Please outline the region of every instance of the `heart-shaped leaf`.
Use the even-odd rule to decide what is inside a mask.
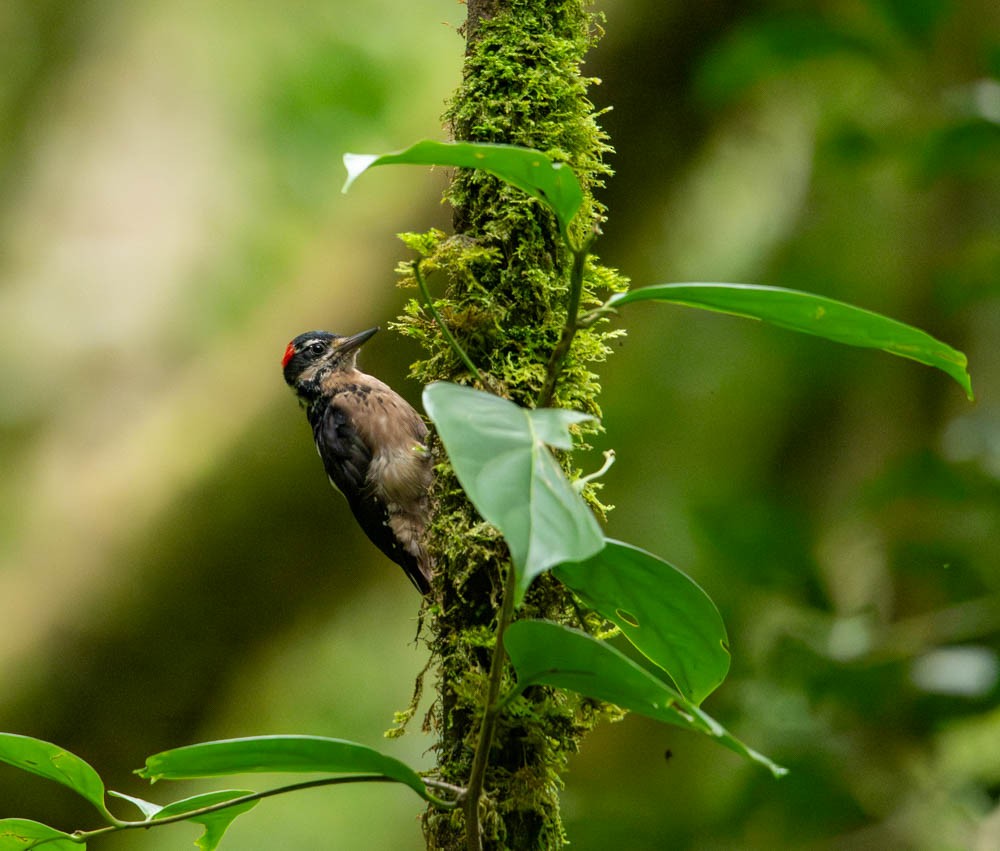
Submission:
[[[548,447],[571,449],[570,426],[593,418],[583,413],[557,409],[528,410],[509,401],[479,390],[439,381],[426,387],[423,395],[424,407],[436,426],[458,478],[476,509],[503,534],[511,553],[517,575],[515,603],[519,603],[534,577],[561,562],[583,560],[602,548],[604,543],[600,528],[590,509],[569,483]]]
[[[940,369],[958,382],[971,401],[973,396],[966,355],[919,329],[870,311],[828,298],[794,290],[758,285],[714,283],[679,283],[649,286],[612,296],[608,305],[615,307],[642,300],[666,302],[767,321],[782,327],[854,346],[875,348]]]
[[[639,548],[608,539],[603,549],[585,561],[560,565],[553,570],[556,576],[578,594],[584,603],[615,623],[626,637],[648,658],[666,671],[682,694],[698,705],[725,679],[730,663],[725,626],[716,606],[700,586],[673,565]]]

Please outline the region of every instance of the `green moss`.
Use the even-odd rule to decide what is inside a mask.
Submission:
[[[527,195],[482,172],[459,170],[448,191],[456,233],[449,237],[437,230],[400,237],[422,260],[421,269],[434,293],[437,310],[480,371],[489,374],[489,388],[521,404],[533,405],[544,382],[548,362],[564,326],[570,257],[550,211]],[[592,81],[579,74],[582,58],[599,33],[598,21],[579,0],[504,0],[494,18],[480,21],[467,53],[462,83],[445,114],[456,139],[512,143],[535,147],[573,167],[585,191],[585,204],[572,236],[579,243],[603,221],[604,209],[592,196],[611,172],[602,158],[611,151],[586,92]],[[468,503],[437,443],[438,466],[434,492],[435,514],[427,537],[437,565],[432,605],[427,614],[433,663],[439,678],[439,695],[426,722],[439,734],[436,750],[441,780],[462,785],[468,780],[479,727],[500,598],[509,558],[505,543]],[[559,793],[567,759],[588,729],[614,710],[573,694],[535,686],[510,704],[500,716],[487,773],[482,821],[485,848],[548,849],[567,843],[559,816]],[[563,367],[552,404],[600,415],[597,367],[612,352],[609,343],[619,333],[599,322],[578,332]],[[473,384],[471,375],[448,345],[418,299],[411,300],[394,327],[420,344],[425,356],[412,366],[412,376],[423,383],[441,379]],[[519,616],[551,619],[595,631],[607,628],[599,618],[582,611],[564,587],[548,574],[531,585]],[[429,848],[450,849],[465,847],[462,813],[430,810],[423,825]],[[626,280],[591,256],[586,264],[581,305],[586,310],[626,287]],[[598,485],[589,482],[583,494],[601,517],[607,509],[597,500]],[[399,267],[400,286],[415,286],[410,263]],[[567,454],[562,461],[570,476],[579,476]],[[578,428],[576,441],[583,445],[588,432]],[[507,671],[503,691],[514,682]]]

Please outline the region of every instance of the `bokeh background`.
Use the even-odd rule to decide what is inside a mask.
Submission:
[[[572,764],[563,801],[574,849],[994,849],[1000,843],[1000,7],[992,0],[606,1],[607,33],[585,68],[604,82],[592,91],[618,152],[604,199],[611,215],[598,252],[639,284],[688,280],[760,282],[795,287],[858,303],[922,327],[969,353],[978,399],[974,405],[941,373],[879,353],[860,352],[738,319],[641,304],[621,318],[630,331],[603,372],[606,444],[619,454],[606,480],[610,533],[667,557],[698,579],[720,606],[731,634],[733,674],[705,707],[743,738],[793,769],[781,782],[706,741],[635,717],[597,730]],[[391,270],[406,254],[395,232],[448,226],[443,174],[417,168],[375,172],[342,197],[342,152],[391,150],[443,133],[439,117],[460,73],[464,8],[452,0],[351,2],[34,1],[0,11],[0,730],[51,739],[91,761],[115,789],[164,802],[182,794],[131,777],[148,753],[197,740],[272,732],[309,732],[364,741],[425,766],[431,761],[418,722],[402,741],[382,742],[425,659],[414,643],[416,599],[403,574],[368,545],[328,486],[278,364],[287,339],[314,326],[349,332],[390,321],[404,302]],[[223,848],[420,849],[419,802],[402,787],[323,789],[267,801],[236,822]],[[0,815],[34,818],[69,830],[98,823],[67,790],[0,766]],[[420,388],[406,378],[413,347],[387,331],[367,345],[363,364],[417,402]],[[94,849],[188,848],[197,831],[180,827],[93,842]]]

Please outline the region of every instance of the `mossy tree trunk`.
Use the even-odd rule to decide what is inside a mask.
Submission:
[[[422,255],[421,267],[437,290],[447,284],[446,298],[437,303],[444,320],[488,381],[488,389],[529,407],[536,403],[565,322],[568,275],[572,258],[550,213],[527,195],[480,171],[457,172],[447,196],[454,209],[454,237],[434,233],[407,236],[406,241]],[[536,148],[574,167],[587,197],[573,236],[581,244],[600,223],[603,211],[590,194],[608,172],[601,158],[609,150],[587,95],[588,80],[579,74],[583,57],[599,33],[598,22],[580,0],[469,0],[463,80],[446,113],[455,140],[517,144]],[[483,705],[509,556],[504,542],[467,501],[448,465],[441,463],[435,486],[435,519],[429,535],[437,573],[427,621],[439,693],[427,722],[439,736],[436,748],[440,779],[463,787],[468,783],[482,721]],[[605,710],[599,705],[568,693],[533,687],[500,714],[489,754],[480,817],[484,849],[550,849],[565,845],[558,797],[568,756]],[[598,414],[598,384],[590,366],[606,357],[608,332],[594,327],[578,331],[561,373],[551,404]],[[428,356],[413,367],[418,380],[474,381],[416,301],[400,323],[401,330],[423,343]],[[588,628],[568,591],[547,575],[535,581],[518,616],[541,617]],[[468,848],[466,816],[461,810],[445,813],[429,809],[423,824],[429,849]],[[582,305],[598,305],[597,292],[623,288],[619,276],[588,259]],[[586,494],[597,512],[604,511],[590,490]]]

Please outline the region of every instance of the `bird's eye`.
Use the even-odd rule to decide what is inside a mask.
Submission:
[[[323,343],[315,342],[310,344],[307,348],[309,352],[315,355],[319,355],[324,353],[326,347]]]

